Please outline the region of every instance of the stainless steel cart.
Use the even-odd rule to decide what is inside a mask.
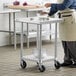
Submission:
[[[61,22],[62,20],[63,19],[56,18],[52,18],[45,16],[41,16],[37,17],[32,17],[24,18],[16,19],[16,22],[20,22],[21,24],[21,44],[20,57],[21,55],[20,60],[20,64],[23,69],[26,68],[27,65],[26,60],[34,61],[38,64],[40,72],[44,72],[45,71],[45,67],[42,63],[46,61],[54,60],[54,64],[56,69],[59,69],[60,68],[60,64],[57,60],[57,23]],[[23,56],[23,23],[36,24],[37,26],[37,49],[36,50],[37,54],[34,54]],[[55,52],[54,56],[49,56],[46,54],[43,55],[42,43],[41,39],[42,35],[42,30],[41,32],[42,28],[42,24],[52,24],[50,23],[55,23],[56,24],[55,27]]]

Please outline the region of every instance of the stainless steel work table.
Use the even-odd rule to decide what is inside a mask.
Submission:
[[[27,64],[26,65],[26,60],[34,61],[38,64],[40,72],[44,72],[45,71],[45,67],[46,66],[42,65],[42,62],[53,60],[54,60],[55,63],[54,64],[57,70],[58,69],[60,68],[60,64],[57,60],[57,23],[61,22],[63,20],[58,18],[53,18],[41,16],[39,17],[35,17],[23,18],[17,19],[14,21],[22,23],[21,24],[21,44],[20,57],[21,55],[20,59],[20,63],[22,68],[24,69],[25,68]],[[38,25],[37,26],[37,48],[35,49],[36,53],[37,54],[34,54],[23,56],[23,23],[34,24]],[[52,24],[50,23],[55,23],[55,48],[54,52],[55,50],[55,55],[54,56],[50,56],[43,52],[44,50],[42,48],[42,41],[41,36],[42,38],[42,32],[41,34],[42,30],[41,32],[42,28],[42,24]]]
[[[43,7],[45,6],[37,5],[26,5],[28,6],[17,5],[19,6],[11,5],[6,6],[10,9],[14,9],[19,10],[26,12],[26,16],[29,17],[29,14],[27,13],[35,11],[37,13],[40,11],[45,10],[43,11],[48,10],[50,9],[48,8]],[[25,36],[26,34],[26,37],[27,41],[26,39],[27,44],[27,48],[29,48],[29,26],[27,22],[27,28]],[[14,42],[15,50],[16,48],[16,32],[14,35],[14,40],[15,38]]]

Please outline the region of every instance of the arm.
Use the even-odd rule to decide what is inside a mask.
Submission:
[[[50,16],[57,12],[59,10],[63,10],[71,6],[73,2],[73,0],[64,0],[63,3],[59,4],[51,4],[50,6],[51,8],[49,14]]]

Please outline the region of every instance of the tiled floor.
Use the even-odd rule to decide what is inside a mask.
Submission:
[[[19,62],[20,64],[20,48],[17,48],[17,50],[14,50],[13,46],[6,46],[4,47],[0,47],[0,76],[76,76],[76,68],[62,68],[61,66],[61,68],[57,70],[58,69],[55,69],[53,61],[51,61],[43,63],[44,64],[46,68],[45,72],[42,73],[39,71],[36,63],[31,61],[25,61],[27,62],[27,66],[26,69],[21,69]],[[47,54],[52,55],[54,54],[54,42],[48,42],[43,44],[43,48],[46,48],[47,50]],[[60,42],[58,42],[58,55],[57,53],[58,57],[57,57],[60,63],[61,61],[62,63],[63,55],[63,49]],[[30,54],[33,52],[33,48],[35,48],[34,44],[33,46],[32,44],[29,49],[25,48],[24,49],[24,54],[27,54],[25,55]]]

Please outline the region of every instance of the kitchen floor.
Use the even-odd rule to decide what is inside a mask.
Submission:
[[[37,63],[36,63],[32,61],[26,61],[27,63],[27,67],[24,69],[23,70],[20,66],[20,49],[19,45],[18,47],[15,51],[13,47],[14,46],[3,46],[5,47],[0,47],[0,76],[76,76],[76,68],[68,68],[70,67],[65,68],[61,67],[60,69],[55,69],[54,64],[54,62],[53,61],[49,61],[42,64],[44,65],[46,69],[45,72],[40,72],[38,69]],[[43,46],[42,47],[46,49],[47,54],[54,56],[54,41],[53,40],[51,41],[47,41],[43,42]],[[57,50],[58,48],[57,58],[59,62],[62,62],[63,60],[63,55],[64,57],[63,50],[60,40],[59,42],[58,40],[58,45],[56,46],[58,46]],[[26,55],[34,53],[34,51],[36,47],[35,43],[31,43],[30,46],[30,47],[28,50],[24,44],[24,53],[22,54]]]

